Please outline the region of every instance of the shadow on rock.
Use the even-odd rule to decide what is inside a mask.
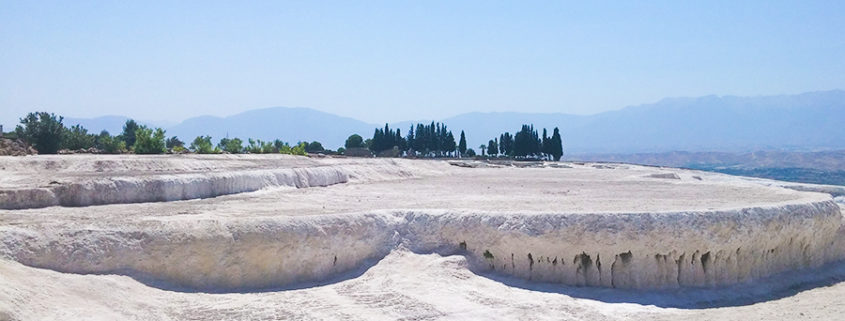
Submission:
[[[831,286],[845,281],[845,260],[817,268],[792,271],[753,281],[720,288],[689,288],[658,290],[638,290],[568,286],[557,284],[534,282],[519,278],[493,273],[483,273],[479,275],[501,283],[505,285],[533,291],[561,294],[576,298],[588,299],[610,303],[631,303],[668,308],[693,309],[731,307],[748,305],[785,298],[814,288]]]

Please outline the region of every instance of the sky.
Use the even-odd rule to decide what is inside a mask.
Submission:
[[[440,119],[466,112],[516,111],[591,114],[673,97],[716,95],[758,96],[845,88],[845,1],[328,1],[60,1],[0,1],[0,124],[12,125],[29,111],[44,110],[71,117],[122,115],[138,119],[176,122],[197,115],[227,116],[251,109],[275,106],[306,107],[375,123],[405,120]]]

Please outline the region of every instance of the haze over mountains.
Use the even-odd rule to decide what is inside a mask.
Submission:
[[[647,104],[591,115],[575,115],[559,113],[528,113],[512,112],[463,114],[436,121],[445,122],[457,137],[462,129],[466,131],[469,146],[475,148],[505,131],[516,132],[522,124],[534,124],[536,129],[560,127],[564,140],[564,151],[568,154],[601,153],[628,153],[682,151],[706,151],[739,152],[762,150],[783,150],[806,151],[840,149],[845,148],[845,91],[833,90],[792,95],[764,96],[757,97],[709,96],[694,98],[668,98],[652,104]],[[357,133],[370,138],[374,129],[385,124],[372,124],[307,108],[274,107],[249,111],[226,117],[202,116],[188,119],[175,125],[150,123],[166,128],[168,136],[176,135],[186,142],[200,135],[211,135],[215,142],[223,137],[257,138],[267,140],[278,138],[293,143],[300,140],[319,141],[329,148],[340,148],[348,135]],[[65,125],[81,124],[91,131],[107,130],[117,134],[126,117],[108,116],[90,119],[65,118]],[[404,136],[412,122],[391,122],[391,127],[400,128]]]

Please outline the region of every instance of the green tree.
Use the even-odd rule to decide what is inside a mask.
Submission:
[[[233,154],[243,153],[243,141],[238,138],[229,139],[227,138],[222,138],[218,144],[218,148],[228,153]]]
[[[489,140],[487,147],[487,152],[488,156],[496,156],[498,153],[498,145],[497,140],[493,139],[494,140]]]
[[[462,129],[460,136],[460,138],[458,146],[458,150],[462,156],[467,153],[467,144],[465,134],[463,130]]]
[[[136,133],[135,135],[136,130],[140,128],[138,124],[132,119],[128,119],[125,123],[123,127],[123,131],[121,135],[120,135],[128,148],[132,148],[136,142]]]
[[[499,141],[499,145],[500,153],[507,156],[514,156],[514,152],[513,148],[514,142],[513,136],[508,132],[504,132],[500,137]]]
[[[124,141],[116,137],[110,135],[108,131],[103,130],[96,138],[96,147],[102,151],[109,154],[118,154],[126,151],[126,147]]]
[[[521,130],[514,135],[514,141],[513,152],[514,156],[521,157],[533,156],[541,154],[541,147],[542,143],[537,132],[533,127],[533,125],[523,125]]]
[[[294,155],[298,155],[303,156],[307,155],[307,153],[305,149],[306,147],[306,143],[304,142],[300,142],[299,144],[291,148],[291,154]]]
[[[173,149],[177,147],[184,147],[184,142],[183,142],[176,136],[172,136],[166,140],[165,144],[167,149]]]
[[[141,126],[135,130],[135,141],[134,150],[135,154],[162,154],[167,152],[165,140],[165,131],[160,128],[153,129],[145,126]]]
[[[287,145],[287,143],[285,143],[279,139],[275,139],[272,144],[273,146],[273,152],[276,153],[280,152],[283,147]]]
[[[195,152],[199,154],[208,154],[215,153],[216,151],[213,146],[211,140],[211,136],[197,136],[191,144],[189,148],[190,150]]]
[[[360,135],[356,134],[351,134],[347,139],[344,145],[346,149],[355,148],[365,148],[366,146],[363,139]]]
[[[553,131],[553,135],[549,140],[551,145],[549,148],[550,153],[555,161],[559,161],[563,154],[562,139],[559,132],[559,130],[556,126]]]
[[[254,154],[258,154],[262,153],[262,144],[261,140],[255,140],[251,138],[248,138],[247,142],[248,142],[247,146],[244,149],[244,151],[250,153]]]
[[[61,146],[62,138],[65,128],[62,123],[63,118],[52,113],[42,112],[30,113],[25,117],[20,120],[21,125],[18,125],[15,130],[17,137],[26,141],[30,144],[41,154],[55,154]]]
[[[276,151],[276,149],[273,142],[270,142],[260,141],[261,147],[261,152],[264,153],[275,153]]]
[[[290,146],[286,143],[284,143],[279,149],[279,153],[284,154],[292,155],[293,153],[291,146]]]
[[[476,152],[471,148],[470,148],[466,150],[466,156],[471,157],[472,157],[476,156]]]
[[[454,137],[451,131],[447,131],[444,137],[444,141],[443,148],[446,153],[450,155],[454,155],[456,153],[457,149],[457,145],[455,141]]]
[[[62,132],[64,133],[60,147],[71,150],[87,149],[95,146],[96,136],[88,133],[87,129],[78,124],[66,129]]]
[[[485,156],[485,153],[487,146],[482,144],[482,145],[479,146],[479,150],[480,149],[482,154],[480,155]]]
[[[311,153],[317,153],[322,152],[325,150],[320,142],[316,141],[314,141],[310,143],[306,143],[305,150],[306,152]]]

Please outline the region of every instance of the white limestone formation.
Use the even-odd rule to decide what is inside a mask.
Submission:
[[[326,279],[380,259],[398,247],[418,253],[465,254],[470,270],[511,275],[534,281],[579,286],[640,289],[692,287],[721,287],[841,260],[844,254],[841,211],[830,195],[789,190],[716,174],[620,165],[575,165],[570,168],[535,168],[452,166],[440,162],[389,160],[313,160],[292,158],[298,167],[272,168],[286,163],[245,157],[222,158],[223,165],[210,165],[202,158],[180,160],[180,168],[152,157],[152,173],[123,172],[121,176],[69,174],[62,169],[81,166],[72,162],[55,165],[54,174],[66,182],[50,188],[28,186],[4,193],[2,208],[33,208],[0,212],[0,255],[29,266],[71,273],[122,274],[188,289],[223,292],[276,288]],[[261,194],[182,202],[175,201],[262,190]],[[20,194],[38,190],[46,192],[43,199]],[[305,188],[351,182],[338,188],[310,189]],[[121,167],[129,158],[114,159],[109,168]],[[204,174],[191,171],[204,166],[210,170]]]

